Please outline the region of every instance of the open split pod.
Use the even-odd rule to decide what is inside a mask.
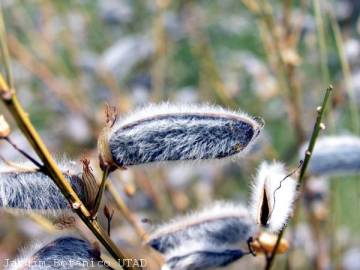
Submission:
[[[292,214],[293,204],[296,198],[297,190],[297,182],[295,179],[288,175],[283,164],[278,162],[269,163],[264,161],[259,167],[257,174],[252,185],[252,191],[250,201],[250,209],[252,217],[256,222],[256,223],[273,232],[279,232],[286,224],[290,215]]]

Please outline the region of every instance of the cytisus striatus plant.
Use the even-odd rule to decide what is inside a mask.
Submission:
[[[67,162],[59,166],[69,182],[88,209],[97,212],[108,174],[118,168],[169,161],[194,161],[232,158],[244,153],[259,134],[264,124],[260,118],[253,118],[243,114],[205,105],[195,106],[175,105],[167,104],[151,105],[123,118],[118,118],[113,109],[108,108],[108,124],[100,135],[98,143],[99,164],[104,173],[100,187],[97,186],[95,177],[92,173],[88,161],[83,160],[83,170],[82,174]],[[182,270],[198,270],[226,266],[246,255],[264,253],[267,257],[273,251],[276,244],[276,235],[286,224],[291,213],[296,194],[296,181],[287,173],[283,164],[275,162],[271,163],[264,162],[260,166],[252,186],[249,207],[228,202],[220,202],[201,211],[177,218],[167,224],[161,225],[150,236],[146,244],[164,255],[166,261],[161,269]],[[5,171],[0,174],[0,201],[2,207],[55,215],[60,211],[71,209],[67,201],[57,187],[43,171],[43,167],[30,170]],[[92,254],[88,244],[82,240],[64,237],[49,244],[55,255],[65,258],[69,256],[91,258]],[[45,246],[37,251],[34,256],[47,258],[49,249]],[[287,250],[287,240],[280,240],[277,252],[283,253]],[[57,246],[64,249],[57,252]]]
[[[254,182],[249,209],[240,204],[220,202],[200,212],[196,212],[161,226],[151,234],[147,244],[164,255],[167,261],[162,269],[203,269],[226,266],[246,255],[258,252],[270,253],[275,244],[275,239],[262,229],[278,232],[286,223],[291,211],[296,192],[296,181],[290,177],[287,178],[284,166],[279,163],[262,163]],[[151,105],[121,119],[116,116],[115,112],[108,108],[108,124],[99,137],[98,148],[101,168],[109,173],[117,168],[124,168],[128,166],[170,161],[190,161],[231,158],[244,153],[251,143],[255,140],[264,124],[260,118],[253,118],[241,113],[228,111],[221,108],[204,105],[197,106],[173,105],[167,103],[159,105]],[[21,209],[56,215],[57,211],[61,211],[70,209],[66,200],[46,174],[35,168],[34,170],[6,171],[1,174],[1,206],[5,208]],[[77,171],[64,165],[60,166],[67,179],[89,209],[98,209],[103,187],[106,180],[106,174],[95,199],[96,181],[89,166],[89,162],[84,160],[82,175]],[[286,242],[282,241],[280,252],[286,250]],[[42,195],[35,198],[35,192]],[[15,181],[17,185],[11,185],[11,181]]]
[[[47,233],[58,236],[28,249],[9,269],[39,270],[106,268],[103,259],[115,269],[138,269],[143,257],[148,264],[144,269],[182,270],[211,269],[257,269],[270,270],[275,268],[328,269],[357,269],[357,250],[348,256],[358,241],[356,234],[358,219],[352,210],[357,194],[359,166],[359,70],[359,42],[354,36],[359,29],[357,0],[321,1],[226,1],[156,1],[138,1],[69,1],[61,5],[54,1],[32,1],[21,6],[22,1],[4,1],[0,15],[0,73],[0,97],[8,123],[0,115],[0,173],[0,233],[0,265],[9,257],[16,257],[15,250],[29,238],[48,239]],[[323,103],[312,109],[320,94],[316,89],[332,80],[339,90],[330,106],[331,113],[325,118],[331,87],[327,90]],[[119,114],[109,107],[107,111],[107,126],[101,130],[99,109],[104,98],[119,106]],[[53,159],[63,154],[74,160],[85,157],[82,168],[67,160]],[[266,128],[261,118],[242,113],[238,108],[266,118]],[[328,125],[332,137],[319,136]],[[289,168],[300,160],[299,174]],[[280,264],[274,264],[274,258],[285,252]],[[113,63],[104,69],[101,64],[105,58]],[[202,101],[214,102],[223,105],[195,104]],[[167,97],[176,104],[161,103]],[[291,220],[291,232],[285,234]],[[32,164],[25,163],[18,157],[25,158]],[[227,201],[213,202],[224,197]],[[316,115],[316,122],[308,121]],[[248,201],[243,197],[248,190]],[[42,136],[51,148],[45,146]]]

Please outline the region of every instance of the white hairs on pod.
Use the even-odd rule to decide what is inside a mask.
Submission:
[[[240,249],[230,248],[216,245],[209,243],[204,244],[193,241],[190,241],[185,244],[179,247],[172,250],[166,255],[166,259],[165,263],[162,267],[161,270],[199,270],[212,269],[218,267],[225,267],[239,259],[249,252],[244,252]]]
[[[107,142],[112,161],[121,167],[145,164],[156,162],[217,159],[233,157],[242,153],[257,136],[264,124],[263,120],[259,118],[253,118],[244,113],[229,111],[219,107],[206,105],[174,105],[167,103],[157,105],[151,105],[130,114],[126,117],[117,120],[107,135]]]
[[[280,231],[286,223],[292,211],[294,201],[296,197],[297,181],[290,176],[288,178],[283,164],[278,162],[274,162],[270,164],[264,161],[259,168],[256,176],[252,185],[252,190],[250,202],[251,215],[258,224],[263,226],[274,232]]]
[[[15,170],[14,167],[2,167],[0,170],[0,208],[8,210],[17,213],[32,211],[38,212],[45,215],[57,217],[61,213],[67,210],[71,210],[68,202],[51,178],[42,172],[31,168]],[[86,193],[83,181],[81,179],[81,175],[79,171],[73,163],[64,161],[59,165],[66,178],[79,196],[84,202]],[[17,167],[30,167],[27,165],[23,166],[21,164]]]
[[[360,173],[360,138],[355,136],[347,135],[341,135],[339,136],[326,136],[318,138],[313,151],[311,159],[307,168],[307,173],[317,176],[325,176],[346,174],[345,175]],[[299,154],[302,158],[306,150],[306,144],[301,149]]]
[[[8,270],[18,270],[22,269],[31,270],[66,270],[89,269],[111,269],[106,267],[105,267],[100,257],[99,251],[91,245],[88,241],[71,236],[63,236],[51,241],[48,241],[44,243],[38,243],[24,250],[23,254],[18,258],[9,262],[5,269]]]
[[[147,244],[159,252],[166,254],[175,248],[179,248],[186,245],[187,242],[192,241],[204,245],[224,246],[231,247],[235,246],[240,247],[240,245],[245,244],[249,238],[257,234],[257,226],[254,221],[250,216],[246,208],[241,205],[236,205],[231,203],[219,202],[213,206],[199,212],[195,212],[186,216],[177,218],[167,224],[160,226],[150,237]]]

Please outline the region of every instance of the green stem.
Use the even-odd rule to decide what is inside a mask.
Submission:
[[[283,94],[286,95],[288,103],[291,105],[293,118],[291,121],[296,132],[297,140],[297,144],[302,143],[305,137],[305,132],[301,120],[301,93],[299,88],[295,80],[295,67],[286,63],[285,62],[281,53],[282,49],[280,45],[282,43],[282,39],[277,30],[276,24],[271,6],[268,0],[261,0],[260,3],[261,7],[260,12],[261,17],[266,26],[273,43],[275,53],[277,69],[277,75],[280,86],[283,90]],[[285,29],[289,31],[289,29]]]
[[[322,122],[321,122],[326,109],[327,104],[330,97],[330,95],[333,89],[334,88],[330,85],[326,90],[322,105],[316,109],[318,113],[311,137],[307,150],[305,153],[305,156],[303,165],[300,171],[299,180],[299,184],[301,184],[304,178],[305,173],[309,162],[311,158],[311,155],[313,151],[315,144],[319,134],[322,129]]]
[[[92,210],[93,213],[95,216],[99,209],[101,201],[105,188],[106,181],[109,175],[109,167],[106,167],[103,171],[101,183],[96,197],[95,202],[94,208]]]
[[[330,73],[328,65],[328,50],[326,40],[326,33],[324,27],[324,23],[323,19],[324,15],[321,11],[321,0],[313,0],[313,7],[315,15],[316,24],[317,30],[317,36],[320,55],[320,66],[323,84],[323,85],[327,85],[332,82],[330,82]],[[335,129],[334,117],[332,111],[330,110],[328,114],[327,121],[328,119],[329,128],[333,133]]]
[[[334,87],[330,86],[326,89],[326,92],[321,106],[317,108],[317,116],[316,120],[310,140],[308,147],[305,153],[304,160],[303,164],[300,171],[298,182],[299,187],[304,184],[304,178],[306,171],[308,165],[317,139],[320,132],[323,128],[322,118],[323,118],[329,98],[333,88]],[[286,228],[285,226],[280,232],[277,239],[275,246],[270,256],[267,260],[266,267],[265,265],[265,270],[270,270],[274,262],[276,255],[277,250]]]
[[[6,41],[6,33],[5,24],[4,22],[2,10],[1,9],[0,16],[0,48],[1,56],[3,61],[6,80],[7,84],[11,90],[13,87],[13,80],[10,65],[10,60],[9,53]]]
[[[328,66],[327,52],[326,39],[324,28],[323,18],[322,17],[320,4],[320,0],[313,0],[313,6],[315,15],[317,31],[319,43],[320,55],[321,67],[322,77],[325,84],[328,84],[330,78]]]
[[[359,134],[359,122],[360,124],[359,117],[358,106],[356,100],[353,81],[352,80],[351,71],[349,63],[347,58],[346,58],[344,46],[340,28],[338,23],[333,13],[330,11],[330,21],[334,34],[336,44],[338,51],[339,58],[343,73],[346,87],[346,91],[348,92],[349,98],[350,112],[351,116],[352,124],[355,134]]]
[[[5,137],[4,140],[5,140],[17,151],[30,161],[36,166],[39,168],[37,169],[43,170],[43,165],[41,164],[32,157],[27,153],[23,150],[18,147],[10,138],[11,137]]]

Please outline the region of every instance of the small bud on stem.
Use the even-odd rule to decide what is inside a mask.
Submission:
[[[109,210],[109,209],[105,204],[104,209],[104,214],[107,219],[107,230],[109,237],[111,233],[111,222],[114,214],[114,210]]]
[[[90,161],[88,159],[84,158],[81,161],[83,165],[83,171],[81,179],[82,179],[85,189],[85,196],[86,200],[84,202],[85,205],[90,211],[93,210],[95,203],[96,195],[99,188],[96,181],[95,177],[92,172],[92,169],[90,165]]]

